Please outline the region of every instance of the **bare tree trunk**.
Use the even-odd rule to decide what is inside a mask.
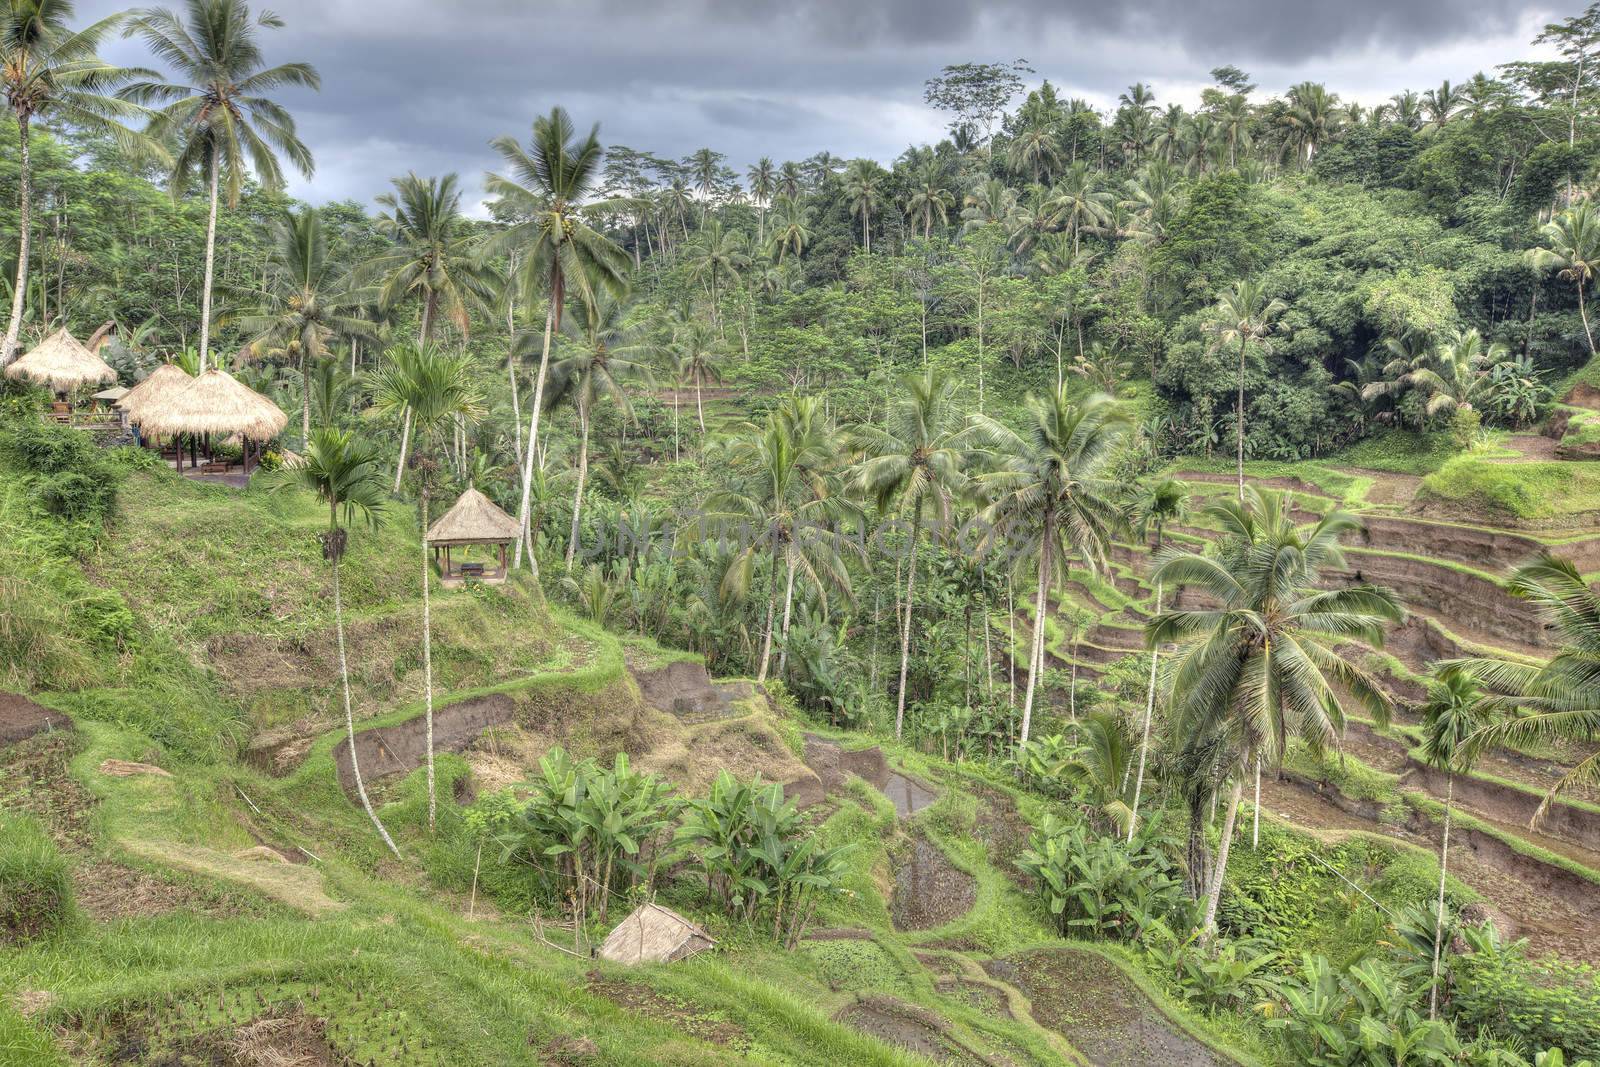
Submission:
[[[1036,599],[1036,611],[1033,628],[1033,638],[1030,665],[1024,696],[1023,713],[1018,742],[1019,748],[1028,741],[1031,728],[1031,718],[1035,694],[1038,687],[1039,665],[1042,660],[1044,626],[1047,592],[1049,581],[1050,552],[1048,544],[1049,531],[1047,529],[1040,553]]]
[[[1127,840],[1131,843],[1135,831],[1145,772],[1153,718],[1159,651],[1159,647],[1152,647],[1148,684],[1146,713],[1143,724],[1141,745]],[[1155,610],[1157,616],[1162,612],[1163,584],[1158,583]]]
[[[1254,772],[1253,821],[1252,838],[1252,851],[1259,847],[1260,807],[1261,774],[1262,770],[1260,754],[1256,758]]]
[[[901,654],[895,735],[897,741],[901,739],[905,709],[909,659],[909,649],[914,590],[917,567],[916,551],[920,530],[920,514],[914,517],[910,543],[909,562],[904,611],[902,621]]]
[[[777,593],[777,559],[774,553],[771,577],[769,584],[769,597],[763,645],[757,681],[764,682],[768,676],[770,663]]]
[[[1219,851],[1208,892],[1208,900],[1202,927],[1202,943],[1208,943],[1215,934],[1217,913],[1230,851],[1232,838],[1239,806],[1242,800],[1243,778],[1236,776],[1233,785],[1223,827]]]
[[[413,418],[412,413],[408,407],[403,420],[403,428],[401,445],[392,492],[399,495],[406,462],[411,433]]]
[[[213,145],[209,168],[209,204],[203,289],[199,357],[199,368],[202,372],[208,367],[209,334],[211,315],[215,252],[215,240],[219,193],[219,160],[217,150]]]
[[[1587,313],[1584,297],[1584,283],[1580,279],[1577,290],[1580,315],[1586,332],[1586,336],[1592,358],[1596,353],[1596,348],[1594,338]]]
[[[424,486],[420,493],[421,520],[423,631],[423,655],[425,698],[427,781],[428,797],[428,822],[430,833],[434,830],[436,822],[435,755],[434,750],[434,709],[431,661],[431,623],[430,570],[426,532],[429,518],[429,490]]]
[[[1238,366],[1236,423],[1237,463],[1237,480],[1238,496],[1241,504],[1244,500],[1244,489],[1245,485],[1243,468],[1244,448],[1244,384],[1246,345],[1241,337]]]
[[[1447,771],[1447,790],[1440,857],[1440,872],[1435,930],[1435,940],[1432,964],[1432,981],[1430,993],[1430,1021],[1437,1017],[1439,982],[1443,944],[1448,852],[1453,802],[1453,790],[1454,776],[1453,771]]]
[[[524,461],[518,521],[525,535],[519,540],[514,555],[513,567],[521,567],[524,540],[530,544],[537,532],[530,528],[530,504],[533,462],[533,457],[538,448],[538,430],[548,366],[555,310],[555,299],[552,293],[547,311],[541,359],[531,410],[528,436],[529,448]],[[532,560],[532,551],[530,546],[529,556],[537,578],[537,562]]]
[[[24,309],[30,248],[32,205],[30,139],[31,116],[24,112],[18,114],[19,130],[19,234],[18,257],[11,311],[3,346],[0,350],[0,367],[7,366],[16,358]]]
[[[333,588],[336,623],[337,643],[341,676],[343,702],[347,727],[347,738],[353,776],[359,797],[366,812],[384,842],[397,859],[402,858],[396,845],[374,811],[364,785],[359,768],[349,681],[341,593],[339,559],[335,552],[333,563]]]
[[[792,542],[787,552],[787,569],[778,664],[778,675],[780,679],[786,679],[787,645],[791,620],[792,602],[796,569],[795,548]]]
[[[566,552],[565,569],[569,574],[572,569],[580,535],[581,508],[585,486],[588,464],[589,420],[585,404],[579,402],[580,442],[579,469],[570,534]]]

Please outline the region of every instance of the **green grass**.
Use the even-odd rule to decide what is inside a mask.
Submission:
[[[37,819],[24,815],[9,815],[0,810],[0,944],[20,944],[60,933],[72,923],[74,916],[72,892],[68,865]]]
[[[1392,429],[1363,439],[1354,445],[1319,461],[1328,465],[1357,467],[1393,473],[1423,475],[1431,473],[1460,453],[1451,435],[1445,432],[1427,433]]]
[[[1561,520],[1600,509],[1600,471],[1592,470],[1590,464],[1551,462],[1499,464],[1464,456],[1450,460],[1423,480],[1418,495],[1452,504],[1488,518],[1518,522]]]

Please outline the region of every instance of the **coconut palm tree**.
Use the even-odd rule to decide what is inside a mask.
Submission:
[[[1265,355],[1270,355],[1272,348],[1271,334],[1281,326],[1280,319],[1289,306],[1277,298],[1269,300],[1259,282],[1244,279],[1219,296],[1210,332],[1219,348],[1237,342],[1239,351],[1236,385],[1237,390],[1236,421],[1237,475],[1239,499],[1244,500],[1245,485],[1243,469],[1244,447],[1244,389],[1246,352],[1252,344]]]
[[[431,636],[430,562],[426,535],[430,520],[430,502],[435,476],[432,454],[443,427],[483,416],[482,399],[472,384],[472,366],[466,357],[449,355],[431,343],[405,343],[389,350],[387,366],[378,374],[374,396],[379,408],[401,417],[412,430],[415,446],[413,463],[419,503],[422,557],[423,644],[426,730],[426,756],[430,831],[434,828],[436,817]]]
[[[625,385],[629,378],[651,379],[645,360],[649,350],[641,341],[639,324],[633,319],[633,308],[599,290],[592,299],[576,301],[577,315],[567,321],[561,357],[551,366],[550,407],[568,401],[577,414],[580,435],[577,478],[570,534],[565,554],[565,569],[571,572],[580,538],[581,508],[587,479],[591,418],[595,400],[610,396],[628,418],[633,412]]]
[[[604,203],[587,203],[601,182],[603,153],[596,123],[584,139],[578,141],[568,112],[558,106],[534,121],[531,140],[526,147],[507,135],[491,143],[508,164],[509,177],[491,173],[486,183],[501,210],[516,221],[485,243],[484,254],[515,253],[525,304],[531,306],[542,293],[546,299],[546,316],[541,357],[530,414],[529,447],[525,455],[518,520],[525,532],[528,527],[532,472],[553,333],[561,328],[564,305],[569,289],[590,306],[607,294],[618,296],[627,286],[628,257],[625,251],[589,224],[590,213],[607,210]],[[522,540],[515,553],[520,566]]]
[[[1439,671],[1428,687],[1427,700],[1420,710],[1423,721],[1423,758],[1431,765],[1445,771],[1447,784],[1441,845],[1430,997],[1430,1019],[1437,1015],[1439,981],[1444,936],[1445,898],[1455,775],[1457,771],[1468,769],[1467,739],[1484,724],[1483,706],[1477,684],[1468,672],[1459,669]]]
[[[931,516],[943,532],[949,525],[953,503],[964,489],[963,456],[960,440],[965,420],[956,402],[958,382],[931,369],[923,374],[904,374],[884,426],[864,425],[855,430],[855,445],[865,456],[851,473],[856,491],[874,499],[882,514],[894,509],[911,520],[904,610],[901,638],[901,657],[895,729],[897,741],[901,737],[906,702],[912,611],[917,571],[917,551],[924,518]]]
[[[244,0],[186,0],[181,14],[168,9],[142,9],[126,24],[125,35],[138,37],[171,68],[179,82],[143,81],[127,85],[120,93],[126,99],[156,108],[146,132],[158,141],[177,145],[170,178],[174,196],[183,190],[197,173],[205,175],[209,199],[199,352],[200,368],[208,366],[218,204],[224,184],[229,209],[237,207],[247,169],[268,189],[280,189],[284,183],[278,152],[308,179],[315,169],[310,151],[298,137],[293,116],[267,95],[283,88],[320,89],[320,76],[311,64],[295,62],[268,67],[260,44],[260,30],[284,28],[283,20],[268,10],[254,17]]]
[[[889,176],[874,160],[862,158],[851,162],[845,173],[845,191],[851,211],[861,220],[865,253],[871,254],[871,214],[882,205]]]
[[[500,287],[495,271],[482,263],[477,253],[478,240],[469,232],[466,218],[461,211],[461,195],[457,174],[425,179],[411,173],[392,180],[394,190],[377,196],[377,202],[383,209],[376,226],[394,242],[393,249],[370,262],[364,270],[379,283],[379,307],[389,310],[414,297],[423,303],[417,342],[422,345],[431,340],[441,317],[449,319],[463,335],[468,331],[471,310],[486,309],[497,299]]]
[[[1230,168],[1237,165],[1237,154],[1240,149],[1248,151],[1251,145],[1250,126],[1253,116],[1248,99],[1243,95],[1234,95],[1224,101],[1216,116],[1218,130],[1228,147],[1228,164]]]
[[[308,368],[329,357],[328,343],[336,338],[373,337],[376,326],[359,313],[368,301],[368,294],[356,286],[351,274],[329,256],[326,237],[319,212],[309,207],[286,213],[272,224],[262,286],[254,295],[254,307],[239,318],[238,325],[250,337],[249,350],[259,358],[276,354],[297,365],[304,382]],[[303,389],[302,440],[310,438],[311,389]]]
[[[1288,106],[1278,120],[1287,130],[1286,147],[1292,149],[1302,165],[1309,167],[1317,150],[1330,139],[1339,126],[1338,95],[1329,93],[1323,84],[1306,81],[1291,87],[1287,94]]]
[[[719,336],[724,336],[720,305],[721,283],[724,279],[735,280],[751,265],[744,235],[736,230],[726,230],[719,218],[708,223],[696,234],[696,240],[690,245],[686,265],[693,279],[707,283],[712,317],[718,328]]]
[[[1529,251],[1529,262],[1538,269],[1556,270],[1561,278],[1574,284],[1577,292],[1578,306],[1592,358],[1596,353],[1596,346],[1586,309],[1585,291],[1600,263],[1600,218],[1588,200],[1574,204],[1556,216],[1541,229],[1542,245]]]
[[[124,150],[137,155],[161,155],[161,148],[131,131],[120,121],[138,117],[144,110],[113,95],[118,86],[136,77],[153,77],[153,72],[111,65],[96,54],[101,44],[128,16],[116,13],[75,32],[68,25],[75,11],[71,0],[6,0],[0,7],[0,91],[18,124],[18,255],[10,318],[0,355],[0,368],[10,363],[18,347],[27,286],[32,207],[30,136],[34,119],[56,119],[69,125],[110,135]]]
[[[758,208],[758,230],[757,247],[765,246],[765,217],[777,187],[778,173],[771,159],[764,156],[755,164],[748,167],[747,178],[751,197],[755,200]]]
[[[1422,111],[1427,116],[1426,129],[1435,130],[1442,128],[1453,118],[1465,103],[1464,95],[1460,86],[1453,87],[1448,80],[1444,80],[1438,88],[1425,91],[1422,95]]]
[[[904,204],[905,215],[914,222],[920,220],[925,242],[931,235],[931,227],[936,216],[941,225],[948,225],[949,212],[955,203],[954,195],[947,187],[947,180],[944,168],[931,158],[921,162],[911,180],[911,189]]]
[[[1103,566],[1113,532],[1123,525],[1124,516],[1110,469],[1128,427],[1127,420],[1114,400],[1099,393],[1075,404],[1066,386],[1057,392],[1027,398],[1028,426],[1020,433],[989,417],[975,416],[968,434],[990,469],[975,477],[976,494],[987,503],[978,515],[985,529],[979,549],[992,548],[1002,536],[1016,558],[1033,562],[1037,572],[1033,634],[1018,746],[1028,741],[1033,706],[1043,659],[1049,591],[1058,562],[1065,578],[1075,556],[1093,571]]]
[[[1063,155],[1057,130],[1052,123],[1045,121],[1035,121],[1027,124],[1015,135],[1008,150],[1008,165],[1013,172],[1027,176],[1030,181],[1041,184],[1046,183],[1053,172],[1060,168],[1063,162]]]
[[[819,398],[794,396],[770,414],[763,425],[747,424],[729,454],[735,476],[734,485],[707,498],[707,520],[714,523],[746,525],[757,533],[730,560],[722,582],[722,596],[733,602],[747,598],[757,558],[767,548],[771,569],[765,628],[756,680],[766,681],[777,623],[778,575],[785,573],[780,645],[787,639],[796,579],[801,577],[820,595],[833,588],[849,596],[850,582],[844,557],[854,546],[837,532],[840,520],[857,514],[839,490],[834,472],[837,432],[823,415]]]
[[[340,583],[340,562],[347,546],[349,531],[340,526],[341,511],[347,524],[359,516],[375,527],[379,514],[387,502],[379,452],[375,446],[351,433],[326,426],[313,432],[302,463],[282,469],[277,486],[297,486],[311,491],[329,507],[329,527],[322,537],[324,557],[330,562],[342,695],[352,773],[362,805],[386,846],[400,859],[400,852],[373,808],[360,773],[354,726]]]
[[[1460,411],[1473,411],[1491,385],[1487,370],[1507,357],[1507,349],[1503,343],[1486,343],[1476,328],[1455,331],[1429,350],[1427,361],[1434,364],[1418,366],[1403,377],[1405,384],[1427,395],[1425,410],[1428,415],[1453,415]]]
[[[1317,587],[1323,570],[1343,568],[1340,539],[1362,525],[1354,515],[1334,510],[1306,529],[1294,525],[1292,497],[1249,488],[1243,501],[1223,500],[1206,511],[1225,533],[1217,556],[1180,551],[1158,562],[1151,579],[1163,584],[1193,586],[1211,597],[1217,607],[1197,610],[1169,610],[1155,615],[1147,627],[1148,644],[1180,643],[1168,677],[1177,737],[1222,740],[1215,766],[1233,780],[1216,868],[1211,875],[1202,936],[1212,936],[1246,769],[1258,760],[1275,766],[1292,736],[1320,749],[1334,746],[1344,727],[1344,701],[1354,699],[1380,724],[1387,722],[1392,702],[1375,678],[1349,654],[1349,646],[1381,648],[1385,628],[1403,620],[1404,611],[1390,591],[1363,585],[1331,590]],[[1192,824],[1191,835],[1204,832]]]
[[[681,314],[674,317],[671,329],[673,351],[676,355],[680,381],[693,382],[696,395],[697,417],[703,447],[705,442],[706,428],[703,403],[703,388],[706,383],[721,381],[721,373],[717,363],[719,352],[709,330],[701,320],[691,315]]]
[[[1081,230],[1103,222],[1114,197],[1104,188],[1102,175],[1083,162],[1071,165],[1050,192],[1048,203],[1053,210],[1056,225],[1065,225],[1072,234],[1074,255],[1079,251]]]
[[[1485,658],[1459,660],[1442,666],[1469,674],[1483,689],[1483,712],[1492,717],[1469,737],[1465,754],[1470,757],[1497,745],[1523,745],[1562,740],[1593,740],[1600,737],[1600,599],[1570,561],[1547,553],[1516,569],[1506,586],[1507,591],[1536,605],[1545,625],[1559,637],[1559,650],[1543,667]],[[1576,786],[1600,782],[1599,752],[1584,757],[1547,792],[1533,819],[1542,819],[1559,794]]]
[[[1181,518],[1187,509],[1189,489],[1183,482],[1169,476],[1163,476],[1142,488],[1135,506],[1135,524],[1142,539],[1154,532],[1150,550],[1158,556],[1163,548],[1163,533],[1166,525]],[[1128,842],[1132,841],[1140,803],[1152,726],[1157,682],[1157,672],[1160,648],[1152,645],[1150,671],[1147,686],[1147,706],[1143,723],[1137,773],[1128,821]],[[1158,615],[1162,612],[1164,585],[1157,581],[1155,610]]]
[[[775,214],[775,229],[768,242],[769,251],[780,265],[787,255],[800,256],[812,240],[813,209],[786,194],[779,198]]]

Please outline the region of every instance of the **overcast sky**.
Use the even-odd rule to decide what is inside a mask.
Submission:
[[[1309,77],[1346,97],[1374,103],[1403,88],[1421,89],[1534,54],[1529,42],[1544,24],[1581,6],[1498,0],[990,0],[450,0],[274,0],[288,28],[263,34],[269,61],[312,61],[323,75],[323,92],[285,94],[318,164],[314,180],[293,179],[291,192],[316,203],[349,197],[368,202],[395,174],[459,172],[472,197],[497,159],[486,143],[502,133],[526,138],[533,116],[561,103],[581,126],[599,121],[603,140],[678,158],[705,144],[725,153],[739,169],[758,158],[801,159],[824,147],[841,156],[892,160],[909,144],[941,137],[945,119],[922,104],[923,82],[949,63],[1027,59],[1042,78],[1109,110],[1121,88],[1138,79],[1154,86],[1158,102],[1195,102],[1211,68],[1231,62],[1251,74],[1261,99]],[[105,53],[124,64],[150,62],[136,42],[118,42]],[[79,0],[80,17],[98,17],[124,6],[113,0]]]

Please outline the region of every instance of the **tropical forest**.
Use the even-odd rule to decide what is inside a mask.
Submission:
[[[904,87],[936,132],[874,159],[819,142],[801,159],[735,146],[623,145],[591,95],[556,92],[482,142],[491,164],[373,174],[370,197],[318,193],[318,144],[297,116],[336,72],[295,53],[297,20],[242,0],[170,0],[120,12],[62,0],[0,1],[0,1063],[24,1065],[1198,1065],[1568,1067],[1600,1060],[1600,6],[1557,12],[1494,62],[1376,100],[1321,79],[1274,85],[1231,63],[1178,99],[1130,57],[1119,94],[1079,96],[1066,60],[970,54]]]

